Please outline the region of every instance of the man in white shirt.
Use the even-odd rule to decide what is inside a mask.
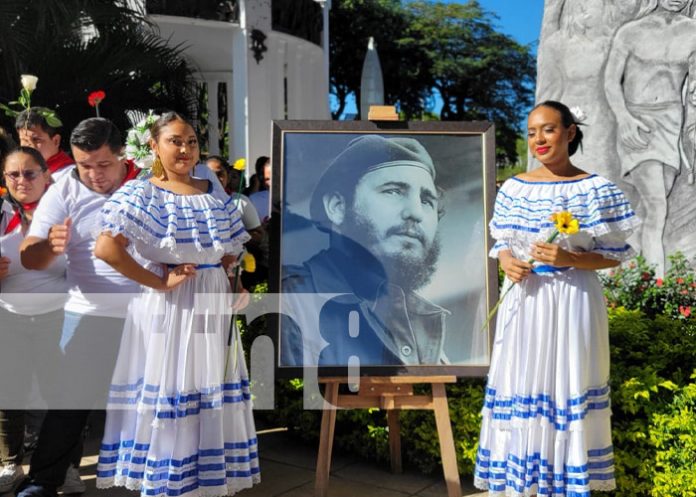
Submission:
[[[21,247],[21,262],[27,269],[45,269],[62,253],[66,256],[69,294],[65,309],[65,320],[60,344],[64,355],[60,370],[56,372],[56,388],[39,439],[38,446],[32,457],[29,477],[18,491],[20,497],[55,497],[81,440],[81,434],[91,408],[105,405],[128,303],[132,295],[139,292],[139,286],[93,256],[96,237],[99,232],[100,212],[105,200],[126,181],[135,177],[137,173],[134,163],[121,159],[121,135],[112,122],[102,118],[90,118],[80,123],[73,131],[70,141],[76,168],[59,179],[46,193],[36,210],[30,230]]]

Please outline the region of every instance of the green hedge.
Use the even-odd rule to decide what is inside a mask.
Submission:
[[[653,270],[641,258],[602,277],[608,306],[611,349],[612,426],[616,461],[617,490],[614,495],[624,497],[696,497],[696,328],[690,308],[696,309],[696,285],[694,275],[684,257],[678,254],[671,258],[671,268],[663,278],[656,278]],[[458,383],[447,387],[459,469],[463,476],[473,473],[483,397],[484,381],[480,379],[461,379]],[[376,409],[338,411],[335,441],[336,447],[368,459],[383,462],[388,460],[388,436],[385,413]],[[426,473],[440,472],[439,449],[433,413],[423,411],[402,411],[401,416],[404,464]],[[263,414],[267,421],[289,427],[298,437],[316,443],[319,435],[320,412],[302,410],[302,381],[279,381],[276,390],[276,410]]]

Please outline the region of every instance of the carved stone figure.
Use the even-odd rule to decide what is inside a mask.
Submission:
[[[644,221],[644,229],[632,241],[661,274],[664,270],[665,255],[680,250],[693,259],[696,254],[696,235],[692,226],[696,218],[696,205],[693,201],[693,165],[696,152],[696,23],[692,16],[695,0],[547,0],[538,54],[537,101],[553,99],[582,108],[587,116],[584,149],[574,160],[579,167],[608,177],[626,191]]]
[[[640,11],[638,19],[629,22],[618,29],[612,43],[605,71],[605,93],[617,121],[617,137],[616,146],[622,174],[636,189],[643,207],[644,220],[641,236],[641,249],[647,259],[656,264],[659,272],[663,272],[665,261],[663,238],[668,214],[668,199],[677,176],[682,168],[681,137],[685,114],[685,102],[682,98],[686,78],[689,73],[696,75],[696,20],[687,16],[685,12],[692,0],[656,0]],[[686,87],[687,98],[694,99],[694,89]]]

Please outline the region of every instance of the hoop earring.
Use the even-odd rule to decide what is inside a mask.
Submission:
[[[156,157],[154,161],[151,169],[152,175],[153,177],[160,178],[164,175],[164,170],[162,162],[158,154]]]

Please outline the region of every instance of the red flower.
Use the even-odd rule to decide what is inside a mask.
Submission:
[[[657,278],[656,282],[656,286],[661,288],[663,285],[663,279],[661,278]]]
[[[679,311],[682,316],[686,318],[690,317],[691,313],[691,306],[679,306]]]
[[[677,278],[676,281],[677,284],[682,284],[684,283],[684,279],[682,278]]]
[[[643,272],[641,278],[645,281],[647,281],[651,279],[651,274],[648,272]]]
[[[99,105],[104,99],[106,95],[104,91],[103,90],[99,90],[93,92],[88,95],[88,102],[90,106],[95,107]]]

